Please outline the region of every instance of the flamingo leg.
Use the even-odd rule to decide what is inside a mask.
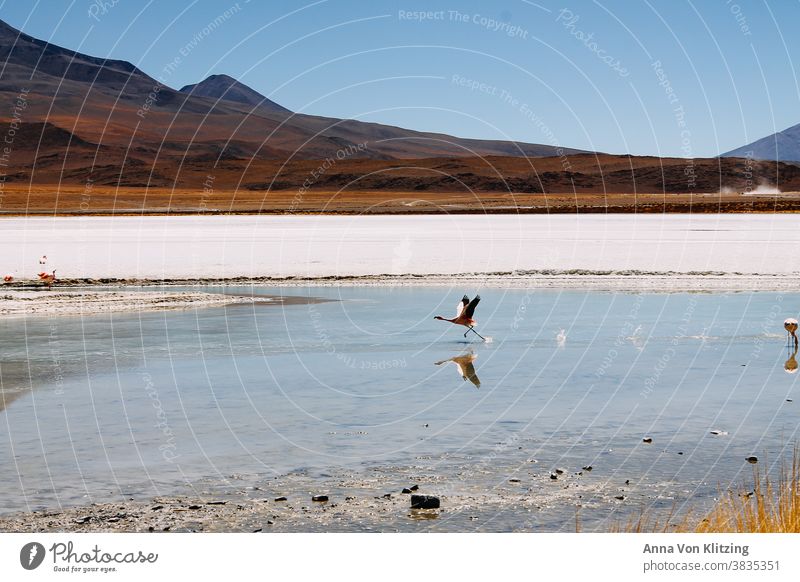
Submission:
[[[480,334],[476,331],[475,331],[473,327],[469,327],[467,334],[470,330],[483,340],[486,341],[486,339]],[[465,336],[466,338],[466,334],[465,332]]]

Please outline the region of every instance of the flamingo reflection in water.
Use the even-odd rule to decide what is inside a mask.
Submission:
[[[477,355],[470,351],[463,354],[444,360],[435,362],[435,365],[442,365],[451,362],[455,364],[458,372],[464,381],[469,380],[476,388],[480,388],[481,383],[476,373],[473,363],[477,357]]]
[[[787,373],[792,374],[797,373],[798,369],[798,363],[796,360],[796,356],[798,352],[798,348],[796,345],[789,357],[786,361],[784,365],[784,369]]]

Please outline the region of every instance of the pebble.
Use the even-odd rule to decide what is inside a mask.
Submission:
[[[401,493],[404,494],[411,494],[412,492],[412,490],[408,488],[403,488]]]
[[[157,511],[163,509],[164,506],[162,505],[156,505],[151,508],[151,511]]]
[[[88,523],[93,518],[90,516],[82,516],[74,520],[76,522],[74,523],[83,524]]]
[[[274,501],[277,502],[287,501],[287,499],[285,496],[275,497]]]
[[[623,495],[619,495],[614,497],[616,498],[614,499],[620,500],[624,500],[625,497]]]
[[[758,460],[756,456],[747,456],[745,460],[749,463],[754,464],[758,462]]]
[[[560,474],[559,475],[564,473],[564,470],[560,468],[556,468],[555,471],[556,474]]]
[[[520,481],[520,479],[516,478],[512,478],[508,480],[510,481],[508,482],[513,483],[519,483]]]
[[[550,479],[554,480],[558,479],[558,478],[557,474],[553,473],[550,474]]]
[[[417,491],[419,488],[419,486],[415,484],[416,485],[412,485],[409,489],[412,491]]]
[[[330,498],[326,495],[316,495],[312,497],[312,501],[317,502],[327,502]]]
[[[386,493],[388,494],[384,494],[383,497],[385,499],[391,499],[391,493]]]
[[[645,437],[641,440],[645,443],[649,444],[653,442],[653,439],[650,437]]]
[[[199,505],[194,504],[188,506],[188,509],[192,510],[196,510],[201,509],[201,506]]]
[[[227,504],[227,501],[219,500],[215,500],[217,501],[211,501],[207,502],[207,505],[223,505]]]
[[[427,495],[411,495],[411,509],[438,509],[440,506],[440,500],[438,497]]]
[[[594,468],[590,465],[588,465],[581,468],[585,471],[592,471],[593,469]]]

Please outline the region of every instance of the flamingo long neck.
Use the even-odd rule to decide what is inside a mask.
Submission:
[[[455,318],[451,319],[440,316],[436,316],[435,319],[441,320],[453,323],[455,323]]]

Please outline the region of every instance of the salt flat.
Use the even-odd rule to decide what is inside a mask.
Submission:
[[[187,279],[242,277],[302,277],[355,276],[388,274],[447,275],[523,270],[642,271],[652,273],[722,272],[790,276],[800,271],[794,254],[800,242],[800,218],[788,214],[730,215],[486,215],[430,216],[264,216],[38,217],[0,219],[0,271],[25,279],[39,273],[38,257],[48,255],[47,270],[57,269],[58,278],[90,278]]]

